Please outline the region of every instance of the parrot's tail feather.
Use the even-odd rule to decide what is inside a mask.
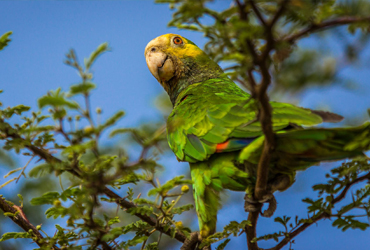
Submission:
[[[199,223],[201,237],[204,238],[214,233],[216,228],[217,214],[218,211],[221,207],[220,198],[220,194],[223,189],[228,189],[236,191],[245,191],[248,187],[252,185],[252,179],[249,173],[247,173],[235,166],[236,158],[238,154],[234,152],[235,153],[225,153],[221,155],[216,155],[211,157],[206,161],[190,164],[191,171],[191,175],[193,182],[193,189],[195,202]]]
[[[320,116],[323,120],[323,122],[331,122],[333,123],[342,121],[345,118],[342,116],[331,112],[325,111],[311,110],[312,112],[313,113]]]
[[[332,161],[355,157],[364,155],[364,151],[370,150],[370,123],[366,123],[361,126],[353,128],[346,128],[324,129],[318,128],[283,131],[276,132],[276,145],[270,170],[282,173],[289,173],[293,171],[302,170],[313,165],[318,164],[322,161]],[[262,135],[242,150],[239,156],[239,161],[244,162],[246,161],[257,165],[261,154],[264,142],[264,138]]]
[[[216,228],[217,214],[218,209],[221,207],[220,201],[219,190],[214,189],[212,185],[212,174],[210,169],[204,161],[199,163],[191,164],[191,174],[193,182],[193,189],[196,209],[199,221],[200,235],[203,239],[204,238],[214,233]]]

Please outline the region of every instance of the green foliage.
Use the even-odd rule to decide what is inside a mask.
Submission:
[[[223,232],[218,232],[212,235],[211,235],[204,240],[203,240],[201,245],[200,247],[208,246],[216,242],[226,239],[225,241],[219,245],[217,249],[224,249],[227,244],[230,240],[231,239],[227,239],[227,238],[232,235],[235,237],[239,235],[242,230],[244,230],[247,225],[251,225],[250,221],[245,220],[239,223],[235,221],[231,221],[228,225],[225,226]]]
[[[92,90],[96,88],[96,85],[94,83],[90,82],[83,82],[85,83],[76,84],[71,86],[70,88],[69,95],[71,96],[81,94],[87,94],[92,91]]]
[[[176,187],[177,186],[185,184],[189,184],[193,183],[189,180],[183,180],[184,176],[178,176],[168,181],[164,184],[163,185],[150,190],[148,193],[149,196],[160,194],[160,195],[165,196],[168,192],[170,190]]]
[[[322,197],[317,199],[306,198],[302,201],[308,204],[308,210],[309,214],[308,218],[299,218],[296,215],[294,222],[291,222],[291,217],[284,216],[275,218],[274,221],[280,224],[284,227],[284,231],[281,231],[261,236],[255,239],[255,241],[274,239],[277,243],[280,237],[285,237],[289,238],[291,234],[300,227],[312,224],[321,218],[333,218],[333,226],[345,231],[349,229],[357,229],[364,230],[369,227],[368,218],[370,214],[370,209],[369,205],[370,199],[370,186],[368,185],[362,188],[358,188],[352,196],[351,201],[341,202],[338,208],[338,203],[344,199],[346,194],[351,186],[363,180],[368,180],[369,176],[370,161],[365,157],[352,161],[343,163],[340,167],[335,168],[331,170],[331,175],[327,174],[328,181],[324,184],[318,184],[313,187]]]
[[[84,60],[84,64],[87,70],[89,70],[94,62],[95,62],[98,57],[105,52],[109,51],[110,49],[108,45],[109,44],[105,42],[98,46],[98,48],[94,51],[91,54],[89,58],[85,58]]]
[[[286,5],[280,18],[275,25],[273,32],[276,36],[275,47],[267,62],[268,66],[273,65],[275,70],[271,70],[274,85],[272,93],[300,92],[314,85],[328,85],[340,81],[337,76],[338,71],[349,61],[354,62],[358,60],[358,53],[350,53],[339,59],[335,59],[323,50],[318,53],[300,49],[295,44],[296,40],[289,40],[292,36],[309,27],[317,26],[333,19],[352,17],[360,19],[364,17],[364,21],[352,22],[347,29],[353,34],[357,29],[362,31],[361,38],[354,45],[350,42],[343,42],[345,47],[350,48],[350,51],[361,51],[368,41],[370,24],[366,21],[370,8],[370,3],[366,1],[304,1],[298,0]],[[218,62],[226,62],[226,70],[232,79],[242,82],[245,87],[249,88],[247,70],[254,63],[248,43],[248,39],[254,43],[259,54],[265,49],[266,40],[270,39],[268,33],[251,6],[247,1],[238,1],[241,3],[245,2],[244,7],[249,16],[243,18],[236,3],[221,11],[210,10],[209,0],[196,1],[192,0],[181,0],[177,1],[167,0],[157,0],[156,3],[168,3],[175,11],[169,25],[179,28],[203,33],[209,39],[205,46],[205,51]],[[274,1],[255,0],[255,5],[266,20],[271,19],[279,9],[280,2]],[[336,29],[335,33],[345,35]]]
[[[48,174],[51,174],[53,171],[52,165],[51,165],[47,163],[43,163],[39,165],[34,167],[28,172],[28,176],[34,178],[38,178],[44,176]]]
[[[2,242],[6,240],[12,239],[25,238],[32,238],[32,233],[26,232],[9,232],[11,233],[7,233],[3,234],[1,238],[0,237],[0,242]]]
[[[1,36],[0,37],[0,51],[4,49],[4,47],[6,47],[11,40],[9,37],[12,33],[12,31],[10,31],[5,33]]]
[[[2,109],[0,114],[6,118],[11,118],[14,114],[19,115],[20,115],[24,112],[28,111],[30,108],[30,107],[22,105],[18,105],[14,107],[9,107],[3,110]]]
[[[53,203],[56,199],[60,198],[60,196],[58,192],[53,191],[51,192],[44,193],[41,197],[34,198],[30,201],[31,205],[38,205],[49,204],[53,204]]]
[[[186,198],[187,189],[183,185],[192,184],[182,176],[177,176],[163,183],[159,182],[157,176],[161,166],[158,162],[161,153],[168,150],[164,124],[152,122],[134,128],[120,127],[119,121],[124,118],[124,111],[120,110],[101,122],[101,108],[96,108],[96,114],[93,113],[90,101],[93,92],[96,88],[92,67],[99,56],[111,50],[107,43],[103,43],[80,63],[74,50],[67,52],[65,63],[76,71],[82,79],[65,91],[61,87],[37,99],[40,110],[31,112],[29,107],[22,105],[4,108],[0,105],[0,140],[4,143],[0,153],[0,161],[12,167],[0,185],[0,189],[27,176],[41,182],[33,185],[43,186],[42,177],[48,175],[48,181],[52,180],[54,175],[59,178],[60,190],[52,189],[24,199],[26,208],[30,205],[47,207],[44,217],[48,219],[66,218],[67,226],[55,225],[55,231],[44,236],[40,249],[50,249],[54,246],[64,249],[126,249],[137,246],[147,250],[163,249],[167,239],[161,239],[162,233],[176,239],[190,235],[188,212],[194,213],[193,206]],[[226,73],[234,80],[248,88],[252,77],[247,73],[251,69],[261,75],[261,63],[253,60],[253,53],[263,56],[272,33],[274,45],[263,60],[271,74],[274,93],[298,93],[314,85],[321,86],[336,83],[349,83],[338,77],[338,73],[346,64],[358,62],[362,50],[368,43],[370,24],[366,19],[370,12],[370,3],[366,1],[310,1],[296,0],[285,6],[273,27],[267,27],[252,6],[253,1],[236,1],[224,10],[212,10],[211,0],[157,0],[158,3],[168,3],[174,11],[170,26],[202,33],[208,39],[204,49],[214,60],[224,63]],[[290,215],[273,219],[283,230],[256,237],[251,242],[268,240],[293,242],[294,233],[324,218],[331,218],[333,226],[344,231],[350,229],[366,230],[369,226],[367,219],[370,215],[370,185],[352,186],[370,179],[368,158],[358,158],[331,170],[327,182],[313,186],[318,193],[319,198],[306,198],[308,214],[306,218]],[[355,42],[343,42],[344,55],[339,59],[324,49],[316,52],[297,43],[300,39],[324,27],[329,31],[340,22],[330,27],[329,22],[353,18],[358,20],[350,23],[347,30],[336,29],[335,34],[352,33],[361,37]],[[202,240],[200,247],[218,243],[217,250],[225,249],[231,240],[231,234],[235,237],[245,233],[244,229],[252,224],[245,220],[241,222],[231,221],[224,229]],[[265,22],[270,22],[281,9],[281,1],[256,1],[255,6]],[[21,238],[37,239],[32,232],[4,233],[0,241]],[[24,166],[16,167],[7,150],[29,157],[29,162]],[[352,149],[363,143],[369,143],[369,135],[365,133],[347,146]],[[0,36],[0,51],[9,44],[12,31]],[[117,145],[108,139],[123,134],[129,134],[129,139]],[[156,102],[166,116],[172,105],[162,99]],[[4,211],[4,215],[14,219],[22,214],[20,209],[16,213]],[[138,158],[131,157],[127,152],[135,148],[141,151]],[[106,189],[115,189],[126,196],[122,197],[112,195]],[[19,196],[21,204],[23,208],[23,196]],[[352,193],[352,197],[346,199],[347,193]],[[8,206],[18,207],[7,201]],[[250,43],[255,47],[255,51],[251,50]],[[103,136],[109,134],[109,138]]]

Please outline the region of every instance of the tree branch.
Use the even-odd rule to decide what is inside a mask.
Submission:
[[[252,8],[258,19],[265,28],[267,25],[267,24],[261,13],[257,7],[253,0],[250,0],[249,2]]]
[[[281,40],[289,43],[293,43],[297,40],[314,32],[320,31],[329,28],[341,25],[345,25],[354,23],[363,22],[370,22],[370,17],[343,17],[337,19],[321,22],[323,23],[316,24],[312,24],[308,27],[296,33],[286,37]]]
[[[324,213],[321,213],[319,216],[313,219],[312,218],[312,222],[307,222],[302,225],[292,232],[287,234],[287,235],[279,244],[272,248],[265,250],[278,250],[285,246],[287,244],[295,237],[306,229],[313,224],[322,219],[328,217],[328,215]]]
[[[257,170],[257,180],[254,195],[255,199],[260,200],[266,194],[270,156],[273,150],[275,141],[272,126],[272,111],[266,91],[271,81],[270,73],[266,61],[267,56],[261,56],[258,54],[253,42],[247,38],[246,43],[253,60],[254,65],[257,65],[260,69],[262,79],[260,84],[257,86],[254,80],[252,67],[247,70],[250,81],[252,96],[258,100],[259,108],[259,116],[258,116],[265,138],[263,151],[260,158]],[[245,230],[246,232],[248,248],[250,250],[257,250],[258,248],[257,242],[251,242],[256,236],[256,229],[259,211],[254,212],[250,212],[248,216],[248,220],[251,221],[251,226],[246,226]],[[253,1],[248,1],[256,15],[264,25],[266,30],[270,34],[267,34],[269,44],[267,49],[272,48],[274,41],[271,29],[266,23]],[[248,16],[243,5],[241,5],[237,0],[239,11],[240,19],[248,23]],[[267,53],[268,56],[269,51]]]
[[[110,198],[115,199],[116,203],[128,209],[136,207],[136,205],[122,198],[114,192],[108,188],[106,186],[103,191],[105,195],[106,195]],[[162,226],[158,225],[157,226],[157,222],[154,218],[144,215],[136,213],[138,214],[134,214],[142,220],[146,222],[150,225],[154,227],[159,231],[168,235],[171,236],[171,229],[165,230]],[[175,237],[178,241],[183,242],[186,240],[186,236],[182,233],[180,232],[176,232]]]
[[[275,40],[273,36],[273,28],[276,23],[279,19],[285,10],[287,5],[289,2],[289,0],[283,0],[280,5],[280,7],[272,18],[271,21],[267,22],[269,23],[263,27],[265,27],[266,39],[266,46],[261,56],[261,62],[266,62],[270,53],[274,47],[275,45]]]
[[[25,231],[29,232],[31,229],[35,237],[33,239],[36,244],[41,247],[46,245],[47,244],[44,240],[44,238],[36,227],[30,223],[24,214],[21,208],[17,206],[12,206],[9,204],[7,202],[3,197],[0,197],[0,209],[4,211],[5,212],[14,214],[18,212],[19,212],[17,215],[13,216],[7,216]],[[57,247],[58,246],[52,245],[52,249],[57,250],[61,249]]]
[[[276,13],[275,14],[271,21],[270,21],[268,25],[271,29],[272,28],[281,16],[285,10],[287,5],[289,1],[290,0],[283,0],[283,1],[280,6],[280,7]]]
[[[37,147],[29,143],[27,143],[25,147],[32,151],[36,155],[40,157],[47,162],[53,164],[65,164],[63,161],[55,157],[45,150]],[[136,205],[122,198],[108,188],[104,187],[102,192],[110,198],[115,199],[116,203],[121,206],[127,209],[136,207]],[[154,227],[159,231],[168,235],[172,238],[172,234],[170,229],[166,230],[161,226],[157,225],[157,221],[153,218],[148,216],[137,213],[135,213],[135,217],[136,216],[150,225]],[[10,126],[2,120],[0,118],[0,124],[3,123],[2,131],[6,136],[15,139],[24,140],[22,137],[12,131]],[[81,178],[80,170],[75,166],[67,170],[69,172],[79,178]],[[176,232],[175,237],[178,241],[183,242],[186,240],[186,236],[180,232]]]
[[[246,225],[245,229],[247,240],[247,242],[248,250],[257,250],[259,249],[257,243],[258,242],[252,242],[253,239],[257,237],[256,230],[257,223],[259,215],[259,211],[255,211],[257,212],[250,212],[248,216],[248,221],[252,222],[251,223],[251,226]]]
[[[259,113],[258,117],[261,124],[262,130],[265,137],[263,150],[258,164],[257,173],[257,179],[254,194],[255,199],[261,200],[266,193],[268,178],[268,174],[271,155],[275,146],[275,140],[272,125],[272,110],[267,93],[267,90],[271,82],[271,76],[269,70],[269,65],[267,61],[270,52],[274,47],[275,41],[273,35],[273,27],[284,11],[288,0],[283,0],[280,7],[270,22],[266,23],[260,12],[254,2],[255,1],[248,1],[257,17],[265,28],[266,42],[266,46],[261,55],[258,54],[253,42],[249,39],[245,40],[253,60],[254,65],[259,67],[262,79],[259,85],[256,84],[253,76],[253,69],[251,68],[247,70],[251,88],[252,96],[258,100],[259,108]],[[256,229],[259,211],[256,212],[250,212],[248,216],[248,220],[251,221],[251,226],[246,226],[245,231],[246,231],[248,248],[250,250],[257,250],[258,246],[256,242],[251,242],[256,236]],[[237,1],[239,11],[240,19],[248,22],[248,17],[244,7]]]
[[[280,249],[290,242],[291,240],[302,232],[311,225],[322,219],[331,217],[332,215],[325,212],[323,212],[314,218],[311,218],[313,222],[307,222],[302,224],[302,225],[292,232],[287,234],[285,238],[274,247],[266,250],[278,250]],[[370,173],[367,174],[354,180],[346,185],[342,191],[337,197],[332,200],[331,204],[333,205],[341,201],[346,195],[349,189],[355,184],[362,181],[366,180],[370,180]]]

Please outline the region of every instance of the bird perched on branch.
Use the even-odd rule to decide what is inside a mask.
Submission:
[[[270,102],[272,109],[272,127],[274,132],[276,146],[271,156],[268,177],[268,193],[263,200],[255,201],[253,197],[258,163],[263,149],[264,137],[258,117],[258,101],[245,92],[226,76],[221,68],[190,40],[175,34],[167,34],[158,37],[149,42],[145,49],[146,62],[150,71],[167,92],[173,105],[173,109],[167,121],[167,133],[169,145],[179,160],[189,162],[193,184],[193,190],[201,237],[206,237],[216,231],[217,212],[220,207],[220,192],[225,189],[247,192],[246,211],[253,211],[257,208],[252,204],[273,199],[272,193],[278,190],[283,191],[293,184],[296,171],[303,170],[322,161],[338,160],[363,155],[363,151],[370,149],[370,123],[354,128],[341,128],[333,129],[305,128],[301,126],[312,126],[325,122],[336,122],[343,120],[341,116],[328,112],[310,110],[286,103]]]

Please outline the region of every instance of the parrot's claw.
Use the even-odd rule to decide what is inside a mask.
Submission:
[[[250,195],[246,194],[244,198],[245,199],[245,203],[244,208],[246,212],[253,212],[260,211],[261,208],[263,203],[261,203],[254,199],[248,196]]]
[[[252,198],[246,194],[244,200],[245,198],[245,203],[244,208],[246,212],[253,212],[260,211],[263,205],[263,203],[269,203],[269,208],[260,214],[264,217],[271,217],[274,213],[276,209],[277,205],[277,203],[275,197],[270,193],[266,193],[260,200],[256,200]]]
[[[267,201],[269,205],[267,209],[260,214],[264,217],[271,217],[274,213],[277,207],[277,202],[274,196],[272,195],[271,195],[272,197]]]
[[[262,204],[256,203],[255,204],[251,203],[250,203],[246,201],[244,207],[245,211],[248,212],[255,212],[260,210],[262,206]]]

